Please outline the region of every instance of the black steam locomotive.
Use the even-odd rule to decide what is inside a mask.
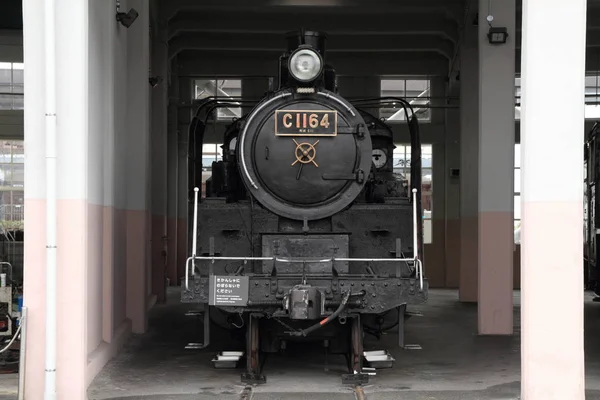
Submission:
[[[287,35],[288,49],[279,59],[280,73],[278,87],[252,106],[252,110],[229,126],[223,137],[223,160],[213,163],[211,176],[206,183],[206,198],[198,199],[198,189],[202,184],[201,156],[204,133],[208,118],[216,108],[249,105],[243,100],[206,99],[199,107],[190,129],[189,185],[192,189],[190,212],[193,216],[192,249],[182,284],[181,302],[204,304],[206,316],[213,307],[230,315],[229,322],[234,326],[246,329],[246,350],[247,370],[242,376],[243,382],[265,382],[260,361],[262,354],[279,351],[292,342],[321,341],[331,353],[347,355],[349,373],[342,378],[349,382],[369,378],[362,373],[363,334],[383,316],[396,311],[399,326],[403,326],[407,304],[421,304],[427,300],[428,286],[422,267],[422,229],[420,150],[418,122],[409,104],[401,98],[360,99],[352,103],[337,94],[335,70],[325,63],[325,35],[317,32],[300,32]],[[410,182],[393,172],[393,138],[391,129],[378,118],[360,108],[375,108],[392,101],[403,105],[411,136],[412,162]],[[209,344],[210,318],[204,317],[204,348]]]

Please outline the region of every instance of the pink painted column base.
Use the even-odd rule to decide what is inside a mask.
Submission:
[[[459,300],[462,302],[478,302],[478,265],[479,217],[474,217],[463,217],[460,221],[460,269],[459,292]]]
[[[28,308],[26,364],[25,399],[43,399],[44,394],[45,326],[45,301],[46,263],[45,254],[46,232],[43,227],[46,215],[45,208],[45,200],[25,199],[24,205],[26,212],[26,217],[24,221],[24,228],[27,233],[27,238],[24,242],[24,286],[24,305]]]
[[[57,200],[57,269],[57,369],[56,380],[58,398],[73,399],[85,399],[87,387],[86,382],[88,347],[88,342],[94,333],[100,338],[102,314],[97,320],[88,314],[89,307],[101,309],[101,290],[96,298],[89,297],[90,272],[101,276],[98,285],[102,284],[101,271],[91,271],[88,255],[90,242],[98,243],[96,233],[101,230],[102,215],[100,206],[88,206],[87,200]],[[88,332],[88,323],[94,329],[98,332]],[[95,267],[102,264],[98,259]],[[38,368],[43,369],[43,362]],[[98,253],[102,252],[100,247]]]
[[[460,265],[461,243],[461,221],[458,219],[450,219],[446,221],[445,252],[445,264],[446,268],[445,279],[445,286],[449,288],[458,288],[460,280]]]
[[[144,210],[126,210],[127,251],[126,256],[127,266],[127,278],[126,297],[127,307],[126,309],[127,317],[132,320],[132,333],[144,333],[147,328],[146,314],[147,310],[146,304],[148,299],[146,274],[147,270],[147,254],[146,250],[148,226],[148,213]]]
[[[187,245],[188,241],[188,237],[186,224],[186,220],[183,218],[179,218],[177,221],[177,263],[178,277],[177,284],[180,285],[181,279],[185,277],[185,263],[188,256],[188,249]]]
[[[126,306],[127,300],[126,294],[127,286],[127,211],[120,209],[113,209],[114,215],[114,234],[113,238],[114,264],[113,274],[114,278],[113,283],[113,311],[114,313],[113,326],[116,330],[121,322],[127,318]]]
[[[179,284],[178,276],[177,261],[177,247],[178,243],[177,226],[178,222],[177,218],[170,217],[167,221],[167,234],[168,238],[167,261],[167,275],[170,281],[171,286]]]
[[[102,211],[103,217],[103,236],[102,241],[103,245],[102,254],[102,273],[103,291],[102,295],[103,299],[103,318],[102,325],[103,329],[102,338],[107,343],[111,343],[114,332],[114,271],[113,267],[115,262],[114,247],[114,219],[115,213],[113,207],[105,206]]]
[[[165,285],[166,275],[166,271],[165,258],[163,254],[164,248],[164,244],[163,239],[164,231],[165,217],[161,215],[152,214],[152,246],[151,250],[152,258],[152,293],[157,296],[157,302],[164,303],[166,299]]]
[[[478,298],[479,302],[478,320],[479,334],[504,335],[513,335],[513,255],[514,241],[513,216],[512,212],[485,212],[479,214],[479,272],[478,276],[479,286]]]
[[[432,243],[426,244],[424,246],[424,272],[427,277],[430,288],[440,288],[445,287],[445,279],[446,271],[444,245],[444,220],[438,219],[431,219],[432,229]]]
[[[522,213],[524,222],[521,239],[522,247],[522,277],[521,318],[522,340],[521,346],[522,380],[522,399],[527,400],[550,400],[585,399],[584,350],[583,286],[581,262],[583,255],[583,232],[580,221],[583,217],[582,202],[550,202],[545,203],[524,203]],[[560,290],[560,300],[548,304],[548,289]]]

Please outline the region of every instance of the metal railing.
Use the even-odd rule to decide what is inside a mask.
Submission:
[[[245,264],[249,261],[269,261],[287,263],[305,262],[310,263],[349,262],[388,262],[392,263],[399,262],[414,262],[421,289],[423,289],[423,266],[422,262],[418,257],[418,233],[417,228],[418,224],[417,203],[417,188],[412,189],[413,197],[413,240],[414,256],[411,258],[340,258],[336,257],[309,259],[311,258],[283,258],[274,256],[264,257],[248,257],[196,256],[197,236],[197,222],[198,190],[197,186],[194,190],[194,213],[192,245],[192,256],[187,258],[185,269],[185,288],[189,291],[189,266],[192,261],[201,260],[207,260],[213,262],[217,260],[244,261]],[[192,268],[192,275],[195,276],[195,268]]]

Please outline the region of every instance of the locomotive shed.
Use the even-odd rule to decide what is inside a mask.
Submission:
[[[600,184],[598,90],[600,71],[600,0],[82,0],[5,0],[0,7],[0,215],[0,368],[0,399],[54,400],[107,399],[230,399],[579,400],[600,398],[600,279],[596,187]]]

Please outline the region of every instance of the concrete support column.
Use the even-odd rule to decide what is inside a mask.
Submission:
[[[586,18],[586,1],[529,0],[523,3],[521,152],[522,182],[521,283],[522,287],[521,314],[521,361],[522,365],[521,396],[522,400],[583,400],[585,396],[584,357],[583,280],[581,262],[583,255],[583,167]],[[560,301],[550,307],[547,300],[548,288],[560,288]],[[558,117],[549,112],[556,107],[556,93],[560,93],[562,106]],[[566,168],[556,168],[553,159],[559,153]],[[556,32],[556,26],[561,26],[560,33]]]
[[[127,129],[126,133],[127,137],[126,147],[128,156],[126,173],[127,183],[127,219],[126,223],[127,241],[126,256],[127,260],[126,315],[132,322],[133,333],[144,333],[147,328],[147,314],[148,302],[151,289],[150,234],[150,202],[149,198],[150,182],[149,176],[150,166],[150,142],[149,138],[150,126],[150,86],[148,82],[149,60],[149,4],[143,0],[129,0],[127,6],[135,8],[139,13],[139,17],[127,31],[127,91],[128,95]]]
[[[478,256],[478,198],[479,122],[479,67],[478,28],[469,23],[465,27],[463,36],[461,40],[460,69],[460,183],[460,263],[459,290],[459,300],[465,302],[477,302]],[[476,8],[466,20],[471,22],[477,12]]]
[[[168,112],[167,157],[167,206],[168,210],[167,229],[167,273],[170,281],[170,285],[179,285],[178,272],[177,248],[178,238],[178,225],[177,208],[179,191],[178,186],[178,121],[177,106],[179,98],[179,81],[177,71],[177,57],[171,61],[171,67],[168,82],[168,95],[169,99]]]
[[[492,13],[491,4],[488,0],[480,0],[479,7],[479,106],[478,221],[479,225],[478,258],[478,330],[480,334],[513,334],[513,272],[514,228],[513,219],[514,197],[514,117],[515,37],[516,12],[514,0],[507,0],[494,3],[492,25],[506,27],[509,35],[506,43],[502,45],[489,45],[487,34],[489,27],[485,18]]]
[[[189,237],[188,232],[188,221],[189,203],[188,198],[189,190],[193,190],[193,188],[188,188],[188,151],[189,127],[191,120],[191,113],[190,108],[185,107],[177,108],[178,139],[178,161],[177,214],[178,218],[177,227],[177,260],[178,274],[180,281],[185,275],[185,264],[186,260],[189,255],[188,246]],[[179,87],[179,105],[183,102],[190,102],[193,97],[193,80],[189,78],[178,79]]]
[[[459,102],[457,98],[460,94],[459,82],[455,82],[454,75],[447,89],[446,94],[450,98],[446,103],[448,107],[445,111],[445,128],[444,132],[445,144],[445,160],[443,175],[445,182],[445,210],[446,214],[445,237],[445,286],[449,288],[458,288],[460,277],[461,234],[460,213],[460,185],[462,172],[460,168],[461,159],[460,132],[460,117]],[[434,197],[439,195],[439,191],[435,190]],[[458,172],[458,176],[454,172]]]
[[[151,146],[152,202],[152,245],[151,249],[152,257],[152,293],[157,296],[157,300],[160,304],[166,301],[167,253],[167,142],[168,72],[168,33],[166,21],[159,19],[154,22],[153,36],[151,46],[152,54],[151,74],[152,79],[161,78],[161,82],[151,89],[152,105]]]
[[[446,178],[445,169],[445,147],[444,138],[440,136],[438,140],[426,144],[432,144],[432,168],[431,191],[432,195],[431,220],[423,220],[424,232],[430,231],[431,241],[424,244],[424,268],[430,287],[444,287],[446,278],[445,245],[445,216],[446,212],[445,195]],[[444,109],[438,107],[443,104],[443,99],[445,92],[445,82],[443,77],[432,77],[430,85],[431,107],[431,124],[443,125],[445,117]]]

